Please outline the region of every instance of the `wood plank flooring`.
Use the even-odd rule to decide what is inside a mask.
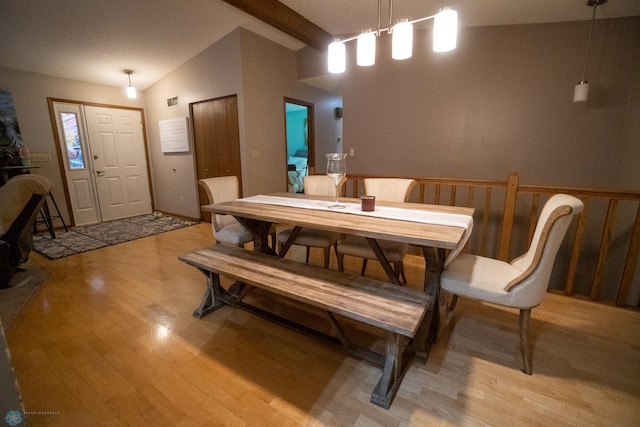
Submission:
[[[199,320],[191,316],[205,290],[205,277],[196,269],[176,260],[178,255],[213,244],[209,223],[191,227],[54,261],[31,254],[31,259],[53,275],[7,334],[30,425],[93,426],[352,426],[498,425],[609,426],[640,426],[640,313],[551,294],[532,314],[533,376],[522,374],[519,354],[516,311],[460,299],[454,322],[431,352],[426,365],[413,362],[389,411],[368,402],[381,373],[379,368],[351,358],[335,348],[230,306]],[[423,259],[410,255],[405,262],[410,283],[422,283]],[[312,322],[322,321],[318,314],[296,310],[292,316]],[[355,329],[353,338],[377,342],[371,331]],[[285,312],[287,305],[259,295],[261,301]],[[384,272],[370,261],[367,273],[384,279]],[[347,269],[358,273],[360,263],[347,257]],[[312,251],[312,263],[322,265],[321,251]],[[298,248],[291,255],[303,259],[305,250]]]

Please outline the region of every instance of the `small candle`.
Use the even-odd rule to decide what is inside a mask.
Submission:
[[[364,211],[374,211],[375,207],[375,196],[365,195],[361,197],[361,210]]]

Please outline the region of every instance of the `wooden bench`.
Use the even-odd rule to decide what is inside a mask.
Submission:
[[[426,293],[357,275],[347,274],[226,245],[217,245],[180,256],[179,260],[196,267],[207,276],[207,289],[200,305],[194,312],[194,316],[200,318],[226,305],[249,308],[242,300],[252,288],[259,288],[319,309],[325,312],[337,336],[332,341],[338,342],[352,354],[383,367],[382,376],[371,397],[371,402],[388,409],[397,391],[408,366],[410,358],[416,348],[422,348],[414,341],[421,337],[426,337],[435,297]],[[350,342],[335,314],[385,330],[386,347],[384,355],[357,346]],[[231,277],[237,281],[228,291],[220,285],[220,274]],[[267,316],[281,321],[277,316]]]

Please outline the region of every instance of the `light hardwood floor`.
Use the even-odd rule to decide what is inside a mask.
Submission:
[[[486,425],[621,426],[640,425],[640,313],[550,294],[532,314],[533,376],[522,374],[518,348],[517,311],[461,299],[454,322],[431,352],[426,365],[413,362],[389,411],[368,402],[381,373],[379,368],[350,357],[328,345],[235,308],[225,307],[201,320],[191,317],[206,287],[203,274],[177,260],[178,255],[213,243],[209,223],[191,227],[51,262],[33,254],[31,260],[51,272],[51,277],[7,334],[30,425],[91,426],[95,425],[170,426],[226,425],[241,426],[355,425],[362,426]],[[422,283],[423,260],[409,255],[405,265],[410,283]],[[382,271],[371,261],[367,273],[384,277]],[[312,262],[321,266],[321,251],[313,252]],[[358,272],[360,264],[352,259],[347,269]],[[304,259],[302,249],[291,255]]]

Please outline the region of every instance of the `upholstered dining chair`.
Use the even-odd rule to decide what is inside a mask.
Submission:
[[[519,309],[519,327],[521,352],[525,373],[532,375],[532,356],[529,350],[529,325],[532,308],[538,306],[546,293],[557,253],[573,217],[581,212],[584,206],[581,200],[569,195],[557,194],[549,198],[541,211],[529,249],[526,253],[510,262],[469,254],[458,255],[444,270],[441,276],[441,285],[440,308],[444,326],[451,320],[458,295],[500,305]]]
[[[333,245],[335,251],[337,243],[341,236],[340,233],[333,232],[308,228],[302,228],[299,232],[292,244],[302,246],[306,246],[306,263],[309,264],[310,252],[310,248],[322,248],[324,253],[324,268],[329,268],[330,256],[330,250]],[[335,196],[336,189],[334,181],[326,175],[311,175],[303,177],[304,185],[304,193],[309,195],[324,196]],[[277,234],[277,240],[280,247],[285,243],[291,234],[293,227],[282,231]],[[339,193],[346,180],[346,176],[340,182],[338,186]]]
[[[225,243],[243,247],[245,243],[253,241],[254,237],[250,231],[236,220],[233,216],[227,215],[211,214],[212,233],[216,243]],[[204,188],[211,204],[226,202],[240,198],[239,181],[237,176],[223,176],[221,177],[206,178],[199,180],[199,185]],[[275,226],[269,233],[274,240],[275,234]]]
[[[403,202],[407,200],[413,187],[416,185],[416,181],[412,179],[394,178],[368,178],[364,179],[365,194],[375,196],[377,201]],[[348,255],[361,258],[363,259],[361,272],[361,276],[365,274],[368,259],[376,260],[377,258],[366,239],[358,236],[349,236],[338,243],[337,248],[338,267],[340,271],[344,271],[344,256]],[[395,271],[399,278],[401,277],[404,283],[407,283],[405,274],[403,261],[405,256],[408,251],[408,244],[404,243],[382,240],[377,240],[384,254],[389,262],[393,263]]]

